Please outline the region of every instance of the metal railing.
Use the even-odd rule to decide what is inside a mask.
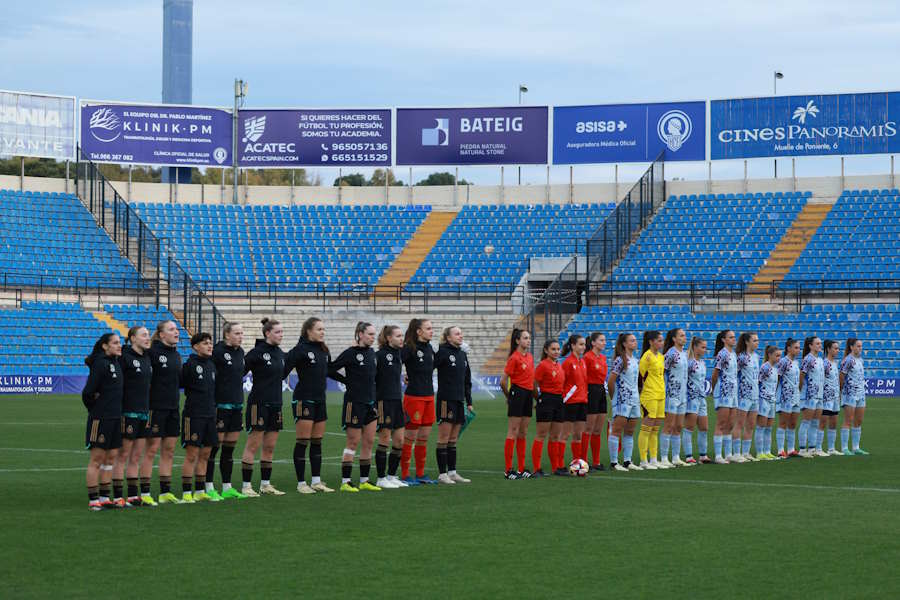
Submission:
[[[579,272],[579,258],[576,254],[540,296],[531,301],[524,321],[533,333],[532,341],[533,351],[541,339],[553,339],[572,316],[579,312],[585,300],[584,294],[588,282],[599,280],[604,274],[610,271],[615,261],[622,257],[634,234],[646,225],[665,198],[665,186],[663,168],[664,153],[660,153],[631,189],[584,243],[587,260],[583,272]]]
[[[665,200],[665,189],[663,153],[661,152],[612,212],[586,241],[585,246],[588,265],[585,275],[585,281],[596,281],[611,271],[615,262],[623,257],[635,234],[642,230]]]
[[[80,160],[76,163],[75,176],[76,191],[82,202],[117,245],[124,256],[133,264],[144,281],[154,292],[156,305],[163,303],[179,318],[186,329],[195,332],[203,330],[208,331],[217,339],[224,319],[213,303],[175,259],[166,240],[155,235],[134,210],[118,193],[100,171],[96,164],[84,157],[79,151]]]
[[[205,292],[213,303],[244,304],[249,311],[284,311],[292,308],[332,310],[338,308],[361,310],[372,312],[411,312],[426,313],[430,311],[485,313],[506,313],[521,309],[521,288],[515,284],[491,283],[429,283],[398,285],[382,285],[366,283],[326,283],[304,280],[271,282],[218,280],[201,284]]]

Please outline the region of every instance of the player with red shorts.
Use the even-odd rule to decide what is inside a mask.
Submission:
[[[409,420],[405,429],[403,449],[401,456],[401,474],[403,482],[412,485],[437,483],[425,475],[425,466],[428,440],[435,418],[434,389],[433,385],[434,351],[431,342],[434,327],[429,319],[412,319],[405,334],[401,357],[406,370],[407,385],[403,400],[403,406]],[[415,477],[410,477],[410,463],[413,452],[415,456]]]

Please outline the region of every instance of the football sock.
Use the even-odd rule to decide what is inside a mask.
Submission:
[[[610,435],[612,436],[608,436],[608,446],[610,459],[610,463],[614,464],[618,463],[619,437],[614,435]]]
[[[602,438],[601,434],[591,434],[590,437],[590,446],[592,462],[593,465],[596,465],[600,463],[600,455],[602,443]]]
[[[751,447],[752,441],[751,439],[746,439],[741,441],[742,449],[742,454],[745,455],[749,455]]]
[[[188,494],[192,492],[193,478],[192,476],[182,476],[182,490],[183,494]]]
[[[639,460],[642,462],[647,459],[649,451],[650,426],[641,424],[638,438]]]
[[[127,477],[127,492],[129,497],[134,497],[138,495],[138,478]]]
[[[242,461],[241,465],[242,475],[242,482],[245,487],[249,487],[252,481],[253,467],[253,463],[247,463]]]
[[[392,446],[390,454],[388,458],[388,474],[392,476],[396,476],[397,470],[399,466],[401,459],[403,448],[401,447]]]
[[[264,482],[269,483],[271,479],[272,467],[272,461],[266,461],[260,460],[261,476],[261,481],[266,481]]]
[[[857,450],[860,448],[861,432],[861,426],[859,427],[853,427],[851,430],[851,436],[852,450]]]
[[[123,479],[113,479],[112,481],[113,497],[116,499],[122,498],[123,492],[124,483]]]
[[[293,454],[293,461],[295,469],[295,474],[298,482],[305,482],[306,452],[309,441],[309,438],[296,438]]]
[[[223,483],[231,483],[233,468],[233,454],[235,446],[235,442],[231,441],[225,441],[222,446],[219,464],[220,473]]]
[[[668,460],[671,440],[671,437],[675,437],[663,433],[660,437],[660,447],[661,453],[660,457],[662,461]]]
[[[219,446],[213,446],[211,449],[206,468],[205,479],[210,482],[214,482],[215,466],[215,459],[217,454],[219,450]]]
[[[649,457],[652,462],[656,462],[659,455],[659,438],[660,426],[652,426],[650,431],[649,440]]]
[[[850,427],[841,427],[841,435],[842,451],[848,451],[848,445],[850,433]]]
[[[808,420],[803,420],[799,426],[798,435],[798,444],[801,449],[807,449],[808,434],[809,424]]]
[[[140,477],[140,487],[141,495],[149,495],[151,486],[151,477]]]
[[[668,437],[670,437],[672,459],[675,461],[680,460],[681,444],[681,434],[674,434]]]
[[[633,435],[625,435],[623,442],[623,462],[631,462],[633,453],[633,449],[634,441]]]
[[[796,451],[796,431],[792,428],[786,430],[786,440],[788,451]]]
[[[692,440],[692,430],[688,429],[683,429],[681,436],[681,443],[686,457],[693,457]]]
[[[590,434],[586,431],[582,433],[581,438],[580,446],[581,452],[579,458],[586,461],[588,452],[590,445]]]
[[[576,440],[573,435],[571,443],[571,451],[573,460],[581,457],[581,442]]]
[[[448,471],[452,474],[456,472],[457,458],[457,442],[448,442],[447,447],[447,465]]]
[[[504,449],[505,472],[509,472],[512,468],[513,454],[514,456],[515,439],[511,438],[505,438]]]
[[[309,456],[309,460],[311,472],[311,476],[316,478],[316,482],[321,475],[322,455],[322,438],[310,438]]]
[[[417,478],[423,478],[425,474],[425,467],[427,455],[427,441],[418,440],[414,448],[415,468]]]
[[[776,433],[776,447],[779,452],[785,451],[785,443],[786,431],[783,427],[778,427]]]
[[[714,435],[714,452],[716,458],[721,458],[722,456],[723,440],[721,435]]]
[[[698,452],[702,456],[706,456],[708,453],[708,430],[698,430],[697,435]]]
[[[171,476],[166,476],[160,475],[159,478],[160,494],[170,493],[171,489]]]
[[[522,437],[518,437],[516,440],[516,447],[517,469],[520,472],[524,471],[526,462],[526,438]]]
[[[438,442],[436,446],[436,457],[438,466],[439,474],[445,474],[447,471],[447,444]]]
[[[533,471],[537,471],[541,470],[541,458],[543,450],[543,440],[538,438],[534,438],[532,443],[531,450],[531,454]]]
[[[822,448],[824,439],[824,433],[825,435],[824,429],[816,429],[816,450],[821,452]]]
[[[360,479],[360,484],[364,483],[369,481],[369,477],[371,468],[371,459],[362,459],[362,457],[359,461]]]
[[[378,479],[382,479],[386,476],[387,458],[387,454],[388,446],[379,443],[376,448],[375,456],[376,468]]]
[[[835,449],[836,433],[836,428],[829,428],[827,434],[828,451],[832,451]]]

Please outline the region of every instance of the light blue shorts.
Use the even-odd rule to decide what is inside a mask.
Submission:
[[[757,410],[758,400],[755,400],[751,397],[739,397],[737,405],[738,409],[745,412],[751,412]]]
[[[714,408],[717,410],[721,408],[736,408],[737,404],[736,398],[733,396],[728,397],[714,397]]]
[[[706,398],[694,400],[688,400],[686,404],[686,413],[693,414],[704,417],[708,415],[708,410]]]
[[[666,399],[665,408],[666,414],[673,414],[682,415],[686,414],[687,410],[687,403],[686,401],[678,403],[678,399]]]
[[[614,417],[624,417],[629,419],[638,418],[640,417],[640,406],[638,405],[618,404],[614,406]]]
[[[822,406],[823,410],[828,410],[834,412],[840,412],[840,404],[838,399],[834,398],[833,400],[829,401],[824,401]]]
[[[760,399],[757,404],[757,411],[759,416],[766,418],[775,418],[775,402],[768,402],[762,399]]]
[[[804,398],[802,402],[802,408],[806,410],[821,410],[823,407],[823,402],[821,398],[817,399],[808,399]]]
[[[856,399],[849,397],[842,397],[841,404],[843,406],[849,406],[855,408],[865,408],[866,404],[866,400],[865,396]]]
[[[776,404],[776,411],[780,413],[797,413],[801,412],[800,403],[795,404],[793,401],[778,401]]]

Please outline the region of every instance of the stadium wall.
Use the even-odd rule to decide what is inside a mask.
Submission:
[[[548,202],[558,204],[573,203],[607,202],[615,196],[618,202],[631,188],[634,182],[618,184],[610,183],[576,184],[571,186],[563,184],[516,186],[423,186],[413,187],[397,186],[388,188],[387,203],[396,205],[425,204],[438,208],[449,208],[472,204],[542,204]],[[811,190],[814,197],[838,197],[843,189],[879,189],[896,187],[897,181],[888,174],[863,176],[784,178],[775,179],[666,181],[667,195],[790,191],[795,190]],[[357,187],[309,186],[292,188],[285,186],[240,186],[239,197],[250,204],[322,204],[377,205],[386,203],[385,187]],[[128,182],[111,182],[125,200],[162,203],[167,202],[187,203],[230,204],[232,196],[231,186],[201,184],[132,183],[130,192]],[[65,179],[24,177],[24,191],[66,192],[67,188]],[[20,176],[0,175],[0,189],[23,189]],[[67,191],[75,190],[70,180]]]

